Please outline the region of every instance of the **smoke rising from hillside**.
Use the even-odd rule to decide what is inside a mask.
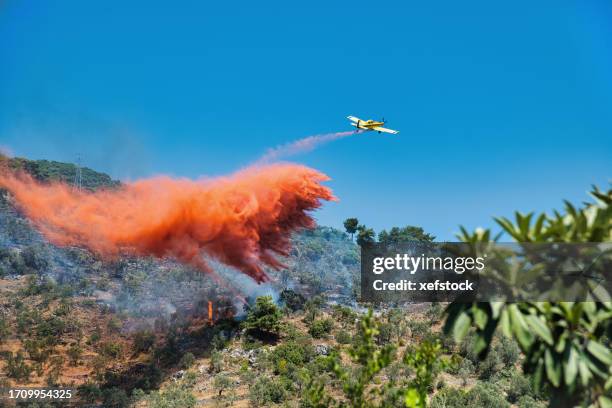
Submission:
[[[356,129],[355,131],[349,131],[332,133],[309,136],[292,142],[268,149],[266,153],[258,160],[258,163],[266,163],[303,153],[311,151],[322,145],[339,139],[345,138],[362,132]]]
[[[78,191],[67,185],[59,183],[41,184],[25,174],[14,174],[7,171],[0,172],[0,186],[10,190],[21,209],[52,243],[62,246],[84,246],[106,258],[112,258],[124,253],[143,256],[171,257],[195,266],[203,271],[211,271],[203,256],[207,256],[238,269],[259,283],[268,280],[262,266],[282,267],[276,256],[288,254],[291,233],[300,228],[313,226],[314,222],[308,212],[321,206],[322,200],[334,200],[331,190],[320,183],[329,179],[318,171],[303,166],[291,164],[276,164],[248,168],[228,177],[201,180],[175,179],[163,176],[125,184],[117,189],[92,192]]]

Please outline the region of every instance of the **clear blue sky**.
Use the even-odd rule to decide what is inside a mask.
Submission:
[[[400,130],[398,137],[366,134],[339,141],[293,160],[322,170],[334,179],[329,183],[341,201],[327,205],[316,215],[321,224],[339,226],[347,216],[356,216],[377,230],[395,225],[418,224],[442,239],[451,239],[461,223],[469,228],[491,225],[492,215],[511,215],[513,210],[549,210],[560,206],[562,198],[580,202],[593,182],[606,188],[612,173],[612,4],[606,0],[492,2],[488,1],[370,2],[344,1],[197,1],[157,2],[81,1],[43,2],[8,0],[0,3],[0,144],[18,156],[73,161],[80,154],[84,164],[126,180],[162,173],[189,177],[230,173],[257,159],[267,148],[312,134],[348,130],[346,115],[389,119],[389,126]]]

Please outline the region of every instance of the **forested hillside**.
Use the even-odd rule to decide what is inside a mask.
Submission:
[[[31,175],[39,181],[59,181],[74,185],[79,167],[75,164],[44,160],[31,160],[23,158],[8,158],[0,155],[0,166],[8,166],[11,170],[23,171]],[[100,188],[105,188],[118,186],[120,182],[112,179],[109,175],[92,170],[86,167],[80,167],[81,177],[81,186],[86,189],[93,190]]]
[[[611,390],[610,304],[591,301],[590,306],[548,303],[488,304],[428,304],[400,308],[366,305],[358,303],[359,247],[355,241],[401,242],[407,240],[433,241],[433,237],[417,227],[393,228],[378,234],[351,218],[346,224],[348,233],[324,226],[293,235],[293,249],[280,270],[269,270],[272,282],[261,285],[214,261],[215,277],[168,259],[121,257],[108,261],[80,247],[59,248],[48,243],[19,212],[8,192],[0,190],[0,386],[62,386],[78,388],[78,404],[109,407],[281,406],[294,407],[509,407],[582,406],[605,407]],[[578,208],[567,203],[564,211],[536,217],[517,213],[516,220],[497,219],[502,230],[519,242],[610,242],[612,192],[592,191],[595,201]],[[62,163],[3,158],[4,164],[27,171],[41,181],[73,181],[77,167]],[[105,174],[83,169],[83,188],[114,188],[121,185]],[[496,235],[491,231],[462,229],[461,241],[487,243]]]

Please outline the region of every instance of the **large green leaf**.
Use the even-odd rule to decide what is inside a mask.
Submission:
[[[574,382],[576,378],[578,371],[578,353],[573,346],[568,342],[565,354],[564,376],[565,384],[571,386]]]
[[[531,334],[529,333],[527,324],[522,313],[516,304],[513,304],[508,307],[509,312],[512,331],[515,335],[519,343],[523,349],[527,349],[531,344],[533,340]]]
[[[525,319],[529,326],[538,336],[544,340],[547,344],[552,345],[554,344],[552,334],[548,327],[538,316],[534,315],[529,315],[525,317]]]
[[[578,362],[579,373],[580,375],[582,385],[586,387],[589,383],[593,376],[586,363],[583,357],[581,355],[581,359]]]
[[[457,317],[454,323],[453,328],[453,334],[454,340],[458,343],[462,341],[465,336],[466,336],[471,324],[471,319],[466,312],[461,312]]]
[[[555,387],[557,387],[560,385],[560,381],[561,371],[559,361],[553,355],[550,349],[546,349],[545,354],[545,361],[546,373],[548,378]]]
[[[587,344],[587,350],[595,357],[604,364],[608,366],[612,365],[612,352],[607,348],[598,342],[594,340],[590,340]]]

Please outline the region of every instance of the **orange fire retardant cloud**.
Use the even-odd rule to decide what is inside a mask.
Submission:
[[[78,191],[68,185],[60,183],[43,184],[22,173],[16,174],[0,169],[0,185],[11,192],[21,210],[52,243],[62,246],[85,246],[103,257],[112,259],[122,253],[138,255],[151,255],[159,258],[172,257],[205,271],[211,271],[202,255],[211,257],[227,265],[237,268],[258,282],[266,281],[268,277],[262,268],[265,264],[275,268],[283,266],[275,256],[288,254],[291,233],[297,229],[315,226],[309,212],[321,206],[323,200],[334,200],[331,190],[320,183],[329,179],[318,171],[303,166],[291,164],[276,164],[248,168],[228,177],[198,180],[178,179],[162,176],[124,184],[120,188],[93,192]]]

